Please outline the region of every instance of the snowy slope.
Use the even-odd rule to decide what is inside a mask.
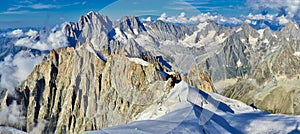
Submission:
[[[25,132],[12,127],[2,126],[0,126],[0,133],[3,134],[29,134]]]
[[[209,93],[189,87],[185,82],[180,82],[172,89],[170,93],[163,102],[145,110],[139,117],[139,119],[145,119],[124,125],[107,128],[99,131],[91,131],[87,133],[140,133],[144,134],[151,133],[226,133],[290,133],[288,132],[300,133],[298,126],[300,122],[300,116],[294,116],[270,114],[255,109],[241,102],[227,98],[217,94]]]
[[[150,64],[142,59],[138,58],[128,58],[129,61],[134,62],[137,64],[139,64],[143,66],[147,66]]]

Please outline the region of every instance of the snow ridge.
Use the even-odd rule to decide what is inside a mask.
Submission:
[[[294,116],[270,114],[255,109],[241,102],[227,98],[217,94],[205,92],[201,90],[189,87],[188,84],[183,81],[175,85],[175,86],[168,95],[166,100],[160,104],[157,104],[150,109],[147,109],[142,113],[149,116],[138,115],[144,119],[148,117],[148,120],[141,120],[124,125],[107,128],[99,131],[91,131],[87,133],[163,133],[277,133],[300,132],[296,122],[300,122],[300,116]],[[148,115],[159,115],[153,118]],[[162,113],[167,113],[164,115],[160,114]],[[254,118],[259,117],[261,118]]]

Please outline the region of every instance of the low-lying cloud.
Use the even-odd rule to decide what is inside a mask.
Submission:
[[[2,60],[0,60],[0,89],[7,89],[10,91],[12,91],[24,81],[34,68],[41,60],[43,56],[50,52],[47,50],[57,49],[63,47],[68,47],[68,41],[66,36],[63,31],[63,25],[60,26],[56,26],[48,31],[43,31],[39,32],[31,29],[27,31],[22,31],[24,30],[19,29],[6,33],[7,38],[11,38],[15,41],[12,47],[25,47],[28,49],[23,49],[16,53],[12,53],[8,55]],[[36,50],[41,50],[37,52]]]
[[[23,112],[22,111],[22,106],[17,104],[15,100],[10,106],[3,107],[3,108],[0,112],[0,125],[11,126],[18,127],[16,128],[21,128],[25,126],[25,117]]]
[[[169,16],[165,13],[161,14],[161,16],[156,20],[161,20],[167,22],[173,23],[188,24],[196,24],[201,23],[207,21],[212,21],[217,22],[217,23],[226,25],[235,26],[239,25],[243,23],[248,23],[253,25],[257,25],[257,22],[260,21],[265,21],[275,25],[284,25],[290,21],[290,19],[283,15],[279,16],[274,14],[250,14],[246,16],[234,17],[225,17],[219,14],[212,14],[208,12],[209,13],[201,13],[195,16],[188,17],[184,14],[186,13],[182,13],[177,16]]]
[[[48,124],[48,121],[44,120],[40,120],[42,121],[39,121],[37,125],[36,124],[36,128],[35,126],[30,133],[33,134],[39,134],[43,133],[44,130]]]
[[[38,32],[34,30],[30,29],[29,31],[24,34],[31,37],[36,37],[38,34]]]
[[[20,37],[24,35],[23,30],[19,29],[14,30],[12,31],[7,33],[7,36],[10,37],[16,37],[16,38]]]
[[[61,27],[60,27],[57,26],[52,29],[51,29],[49,33],[38,34],[38,32],[33,30],[29,30],[29,31],[25,33],[28,36],[18,39],[15,44],[17,46],[23,46],[29,48],[35,49],[43,51],[48,50],[57,49],[59,48],[68,46],[68,42],[67,38],[64,33],[64,32]],[[37,39],[37,36],[39,36],[39,39]]]
[[[0,73],[1,77],[0,80],[0,89],[5,89],[14,90],[16,87],[20,85],[22,81],[24,81],[27,77],[32,71],[35,65],[36,65],[41,61],[42,57],[42,55],[34,55],[29,51],[21,51],[15,55],[9,55],[6,57],[5,57],[4,61],[0,62]]]
[[[14,94],[15,89],[28,77],[35,67],[50,50],[68,46],[67,38],[64,33],[62,29],[63,25],[61,26],[57,26],[48,31],[43,31],[39,32],[31,29],[27,31],[25,31],[18,29],[3,34],[1,35],[14,43],[9,42],[9,44],[2,44],[3,46],[8,47],[22,47],[22,49],[17,52],[7,55],[4,59],[0,59],[0,90],[7,89],[9,94]],[[7,106],[5,104],[2,108],[0,104],[0,125],[10,126],[18,128],[23,128],[26,122],[24,114],[22,111],[22,106],[18,104],[14,101],[11,105]],[[32,133],[41,133],[45,126],[47,122],[43,121],[36,126],[32,131]],[[4,51],[8,48],[3,48]],[[0,102],[1,104],[1,97]]]
[[[232,17],[227,18],[221,15],[215,15],[208,12],[209,13],[201,13],[195,16],[189,17],[186,16],[184,12],[183,12],[177,16],[169,16],[165,13],[161,14],[161,16],[157,19],[163,21],[173,23],[190,24],[196,24],[207,21],[209,20],[214,21],[221,23],[235,24],[239,24],[243,22],[239,19]]]

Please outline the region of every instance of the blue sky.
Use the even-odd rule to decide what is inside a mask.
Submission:
[[[0,29],[8,28],[29,27],[50,27],[56,24],[59,24],[66,21],[77,21],[80,16],[85,14],[89,11],[98,11],[116,0],[88,0],[84,1],[78,0],[7,0],[1,2],[0,7]]]
[[[300,4],[300,0],[227,0],[42,0],[7,0],[0,3],[0,29],[11,28],[34,27],[51,27],[56,24],[60,24],[67,21],[77,21],[80,16],[85,14],[90,11],[99,11],[102,13],[106,14],[113,19],[117,19],[125,15],[132,15],[136,16],[147,15],[154,15],[158,16],[165,12],[169,15],[177,15],[184,11],[189,16],[195,15],[201,13],[205,13],[209,12],[213,14],[220,14],[226,17],[237,17],[242,15],[246,15],[255,10],[259,11],[265,7],[271,9],[271,8],[280,11],[285,10],[289,16],[296,18],[292,15],[298,14],[298,8]]]
[[[169,15],[177,15],[181,13],[181,12],[185,12],[186,14],[191,16],[196,14],[209,12],[212,13],[216,13],[221,14],[225,16],[239,16],[243,14],[247,13],[248,10],[243,10],[239,12],[236,11],[240,9],[244,9],[247,0],[214,0],[216,1],[208,0],[119,0],[107,6],[99,11],[106,14],[112,18],[119,18],[125,15],[138,15],[136,16],[145,15],[160,15],[165,12]]]

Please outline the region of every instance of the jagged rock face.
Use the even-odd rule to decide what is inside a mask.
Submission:
[[[210,92],[216,92],[216,90],[215,90],[212,82],[209,76],[204,73],[201,69],[199,69],[195,66],[193,66],[193,67],[190,71],[187,77],[187,80],[186,80],[189,85],[195,88]]]
[[[107,16],[99,14],[100,13],[91,12],[86,15],[80,18],[77,23],[69,23],[63,28],[66,34],[71,45],[72,46],[76,46],[82,44],[88,40],[96,51],[102,51],[103,49],[107,50],[109,54],[117,49],[118,51],[122,48],[125,48],[128,56],[142,56],[149,55],[146,50],[145,50],[138,44],[137,44],[135,40],[129,38],[127,34],[130,34],[130,36],[135,36],[139,33],[141,33],[145,31],[143,24],[139,21],[137,17],[124,17],[119,21],[115,22],[114,26],[113,23]],[[120,31],[121,28],[121,34],[129,41],[126,41],[126,45],[122,44],[120,41],[112,39],[114,35],[115,36],[117,31]],[[116,27],[120,30],[118,30],[112,27]]]
[[[81,16],[77,23],[68,23],[64,28],[64,30],[67,36],[70,43],[71,43],[74,47],[77,42],[83,43],[88,39],[90,39],[93,44],[97,44],[99,45],[94,47],[96,48],[94,49],[100,50],[102,46],[98,44],[107,44],[109,42],[109,38],[108,34],[112,31],[112,21],[105,15],[101,15],[98,13],[93,12],[89,12],[86,16]]]
[[[124,46],[124,48],[127,52],[128,57],[129,56],[133,56],[137,57],[142,56],[151,56],[151,54],[150,54],[142,47],[134,40],[133,39],[129,39],[127,43],[128,44]]]
[[[231,29],[230,28],[219,25],[212,21],[208,21],[201,24],[204,26],[200,26],[200,27],[199,29],[199,24],[197,30],[198,30],[197,35],[195,39],[195,43],[198,43],[204,40],[206,41],[202,43],[209,44],[210,41],[205,40],[205,38],[212,38],[210,37],[213,32],[215,35],[219,35],[223,33],[224,33],[224,36],[228,36],[229,33],[227,32]]]
[[[253,77],[257,80],[256,82],[260,85],[264,84],[264,82],[269,80],[273,77],[288,76],[286,77],[290,78],[300,73],[300,57],[296,55],[298,54],[296,53],[300,51],[300,41],[296,40],[288,41],[285,39],[283,39],[277,43],[281,44],[280,48],[271,55],[265,57],[265,58],[256,68],[253,73]]]
[[[221,80],[229,78],[232,78],[243,75],[236,71],[238,61],[239,61],[245,66],[250,66],[248,56],[245,52],[246,48],[246,46],[239,40],[236,39],[239,38],[234,36],[229,38],[223,43],[226,44],[221,47],[224,47],[215,54],[203,60],[198,64],[200,68],[203,68],[212,78],[215,81]]]
[[[140,33],[145,32],[146,30],[144,26],[137,17],[129,16],[124,16],[126,17],[122,17],[115,27],[117,27],[122,31],[128,33],[130,33],[132,35],[136,35]]]
[[[268,44],[272,44],[274,39],[272,31],[264,30],[261,33],[245,23],[240,26],[229,30],[224,28],[223,33],[227,35],[224,41],[214,47],[216,50],[214,54],[212,50],[206,50],[211,52],[204,56],[203,55],[201,60],[198,64],[199,67],[203,69],[206,73],[210,75],[213,81],[217,81],[226,79],[231,78],[243,77],[247,75],[251,72],[253,67],[255,67],[260,60],[260,56],[265,55],[267,50],[272,47]],[[210,47],[204,48],[206,49]]]
[[[227,39],[227,43],[220,44],[219,39],[213,39],[217,36],[221,36],[217,38],[225,38],[230,35],[230,29],[218,25],[213,22],[205,22],[204,26],[200,27],[180,25],[171,24],[159,20],[153,23],[141,23],[138,18],[130,16],[121,18],[121,20],[114,22],[113,26],[109,19],[103,19],[103,15],[92,12],[85,16],[82,16],[80,20],[75,24],[70,23],[65,28],[67,35],[71,37],[75,42],[84,40],[85,41],[88,37],[96,50],[100,51],[102,47],[106,49],[110,52],[116,49],[122,48],[124,47],[130,56],[141,56],[146,55],[161,56],[165,59],[169,59],[169,62],[181,72],[186,74],[191,69],[191,65],[198,63],[201,68],[205,69],[205,72],[212,76],[213,80],[218,80],[228,78],[227,70],[222,68],[222,73],[216,72],[216,68],[211,68],[214,66],[225,66],[226,64],[235,65],[238,59],[237,57],[241,55],[247,55],[242,52],[245,48],[245,46],[238,46],[242,43],[235,43],[231,45],[239,48],[232,50],[229,47],[232,40]],[[194,40],[191,42],[199,45],[194,47],[195,48],[186,47],[185,42],[189,42],[190,40]],[[229,48],[223,55],[223,50],[215,49],[216,48]],[[220,54],[215,57],[211,54],[216,51]],[[235,42],[238,42],[239,36],[234,36]],[[208,45],[208,49],[199,48]],[[112,29],[107,32],[108,27]],[[101,35],[98,37],[93,37],[97,35]],[[182,63],[183,60],[188,63]],[[223,58],[226,53],[227,57]],[[247,59],[244,63],[247,64]],[[235,58],[231,60],[232,56]],[[218,62],[220,61],[227,61],[225,62]],[[91,35],[88,33],[94,33]],[[82,39],[78,37],[80,35]],[[103,35],[99,34],[103,33]],[[115,43],[119,41],[119,43]],[[190,38],[192,39],[185,39]],[[99,44],[101,45],[94,45]]]
[[[300,59],[297,54],[300,50],[300,42],[295,40],[289,41],[283,39],[278,42],[279,49],[275,51],[263,58],[263,59],[254,70],[252,74],[250,79],[243,80],[232,86],[227,87],[222,94],[228,97],[241,100],[246,103],[250,105],[251,104],[261,109],[275,113],[296,114],[300,114],[300,102],[299,95],[300,91],[299,87],[300,79],[299,80],[300,68]]]
[[[18,90],[23,96],[22,101],[27,112],[27,131],[29,131],[39,122],[45,120],[49,122],[44,132],[51,133],[77,133],[86,130],[94,130],[106,127],[130,122],[134,117],[148,106],[154,103],[158,103],[162,97],[168,93],[174,82],[172,78],[167,79],[159,72],[157,67],[150,63],[147,66],[131,62],[124,56],[124,52],[114,52],[104,60],[98,57],[91,49],[91,44],[85,44],[76,49],[67,48],[51,51],[49,56],[44,58],[43,62],[35,67],[33,72]]]
[[[0,111],[2,111],[5,106],[8,106],[5,104],[8,104],[7,100],[8,94],[8,90],[0,90],[0,103],[1,101],[0,107]]]
[[[188,27],[184,26],[185,25],[176,26],[172,24],[167,23],[160,20],[158,20],[155,22],[150,24],[148,28],[146,29],[150,30],[148,32],[155,38],[161,41],[170,40],[175,41],[179,41],[177,40],[182,39],[187,35],[191,35],[193,31],[193,30]]]

